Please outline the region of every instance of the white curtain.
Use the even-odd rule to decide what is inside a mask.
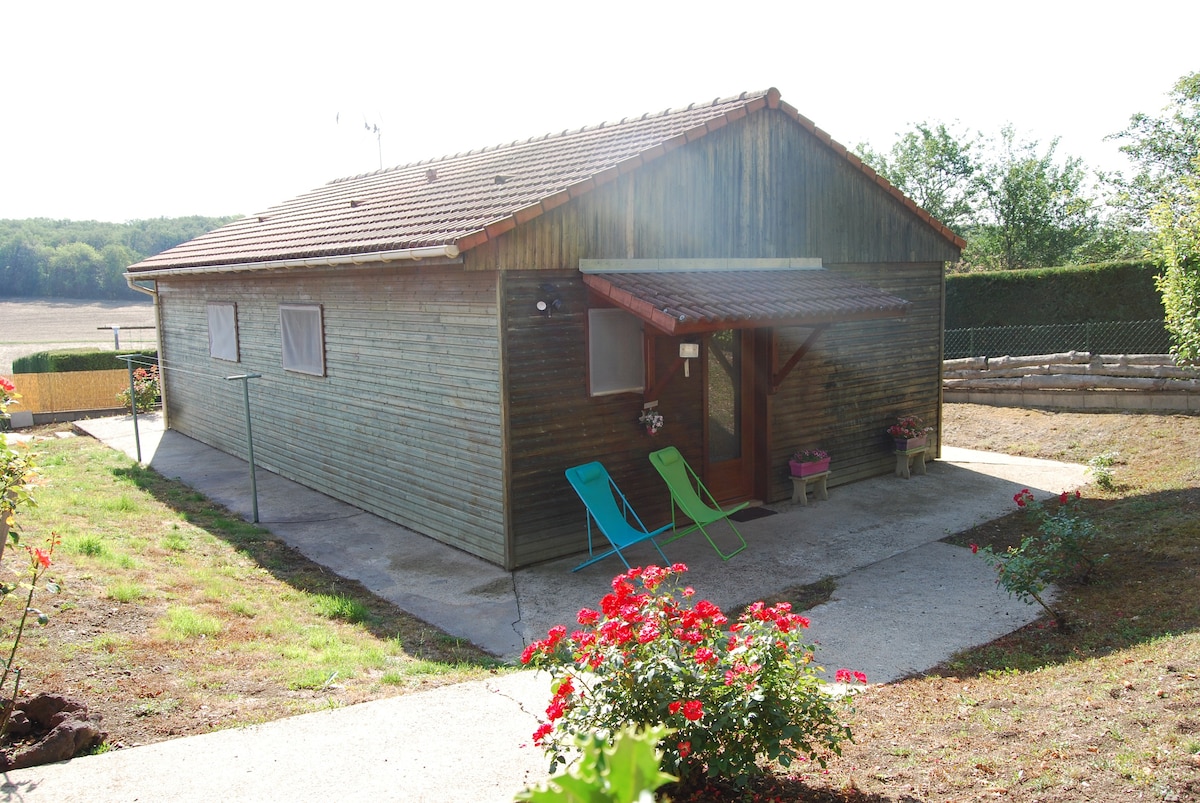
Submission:
[[[210,357],[235,362],[239,362],[239,353],[236,308],[236,304],[227,302],[208,302],[207,310]]]
[[[281,336],[282,348],[282,364],[284,369],[319,376],[324,376],[323,330],[322,309],[319,305],[280,305]]]

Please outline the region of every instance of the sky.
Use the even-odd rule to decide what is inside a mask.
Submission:
[[[1065,0],[852,2],[798,0],[545,2],[379,1],[340,0],[316,4],[215,0],[203,3],[65,0],[55,3],[9,2],[0,7],[0,77],[0,217],[123,221],[158,217],[249,215],[342,177],[775,86],[786,101],[844,145],[886,149],[915,122],[945,122],[955,130],[996,136],[1005,124],[1013,125],[1019,138],[1047,145],[1058,137],[1058,155],[1080,157],[1089,169],[1122,170],[1129,167],[1108,135],[1123,130],[1134,112],[1159,113],[1175,80],[1200,68],[1200,4],[1144,0],[1131,7]]]

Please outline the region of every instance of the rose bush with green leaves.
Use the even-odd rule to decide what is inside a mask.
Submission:
[[[1063,614],[1046,602],[1045,589],[1055,582],[1087,583],[1095,566],[1106,557],[1094,555],[1093,544],[1097,535],[1095,526],[1079,514],[1083,495],[1077,490],[1072,494],[1064,491],[1059,495],[1057,509],[1050,511],[1038,501],[1030,489],[1026,488],[1013,495],[1014,502],[1037,523],[1038,532],[1024,537],[1019,545],[999,553],[988,547],[971,546],[973,552],[981,552],[994,563],[998,574],[997,583],[1012,595],[1028,603],[1037,602],[1049,614],[1059,628],[1067,626]]]
[[[159,370],[157,365],[152,365],[148,368],[138,368],[134,370],[133,377],[132,396],[136,404],[136,412],[147,412],[153,409],[157,404],[160,396],[159,377]],[[116,395],[123,407],[130,408],[131,388],[125,388]]]
[[[533,740],[551,756],[551,770],[565,762],[578,737],[594,734],[610,740],[626,725],[667,726],[674,732],[659,745],[663,752],[663,769],[679,776],[684,784],[706,776],[741,781],[764,771],[757,762],[771,759],[786,767],[801,756],[823,763],[852,734],[842,718],[850,709],[849,698],[832,696],[821,679],[811,646],[803,638],[809,620],[792,612],[789,604],[754,603],[732,625],[716,605],[706,600],[693,601],[696,592],[679,581],[687,567],[678,563],[668,567],[635,568],[615,578],[598,611],[584,608],[577,616],[581,628],[569,634],[565,626],[552,627],[547,637],[526,647],[521,662],[550,672],[553,696]],[[844,682],[867,682],[862,673],[839,670],[837,680]]]

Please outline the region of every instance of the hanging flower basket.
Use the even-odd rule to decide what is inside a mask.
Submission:
[[[655,408],[645,408],[637,420],[643,425],[647,435],[656,435],[658,431],[662,428],[664,420],[663,415]]]

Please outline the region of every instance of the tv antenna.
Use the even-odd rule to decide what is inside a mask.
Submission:
[[[380,122],[373,123],[369,121],[364,113],[363,118],[364,130],[370,135],[374,135],[377,145],[377,152],[379,165],[379,169],[383,169],[382,148],[382,120],[380,115]],[[335,125],[340,125],[340,111],[335,114]]]

